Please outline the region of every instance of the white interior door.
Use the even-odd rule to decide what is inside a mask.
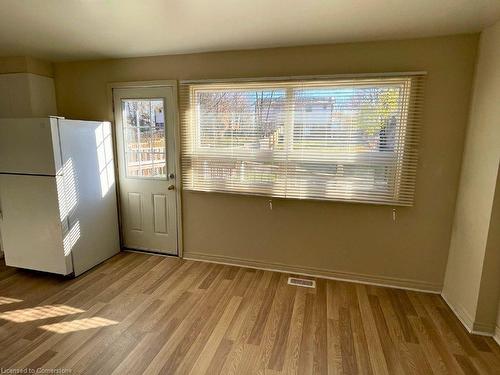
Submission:
[[[178,254],[177,213],[175,157],[175,121],[176,105],[173,87],[166,86],[160,87],[122,88],[113,89],[114,106],[119,174],[120,207],[123,246],[132,249],[139,249],[171,254]]]

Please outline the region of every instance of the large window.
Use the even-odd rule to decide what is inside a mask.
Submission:
[[[253,194],[287,198],[333,200],[409,205],[413,203],[416,163],[416,147],[423,75],[412,74],[379,77],[258,81],[208,82],[185,82],[181,84],[182,150],[183,188],[190,190]]]

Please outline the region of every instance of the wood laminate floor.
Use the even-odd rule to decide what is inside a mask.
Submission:
[[[318,279],[316,290],[287,285],[287,274],[124,252],[77,279],[71,280],[39,273],[17,270],[0,265],[0,367],[4,369],[69,369],[74,374],[258,374],[500,374],[500,348],[491,338],[469,335],[438,295]]]

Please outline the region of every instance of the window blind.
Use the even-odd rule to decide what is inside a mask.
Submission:
[[[188,190],[250,194],[284,198],[334,200],[410,206],[413,202],[416,176],[418,136],[423,97],[424,72],[375,76],[286,79],[180,82],[181,154],[183,188]]]

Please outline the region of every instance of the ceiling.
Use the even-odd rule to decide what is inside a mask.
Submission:
[[[0,56],[30,55],[57,61],[155,55],[282,46],[396,39],[477,32],[490,25],[500,18],[500,0],[42,0],[0,0]]]

